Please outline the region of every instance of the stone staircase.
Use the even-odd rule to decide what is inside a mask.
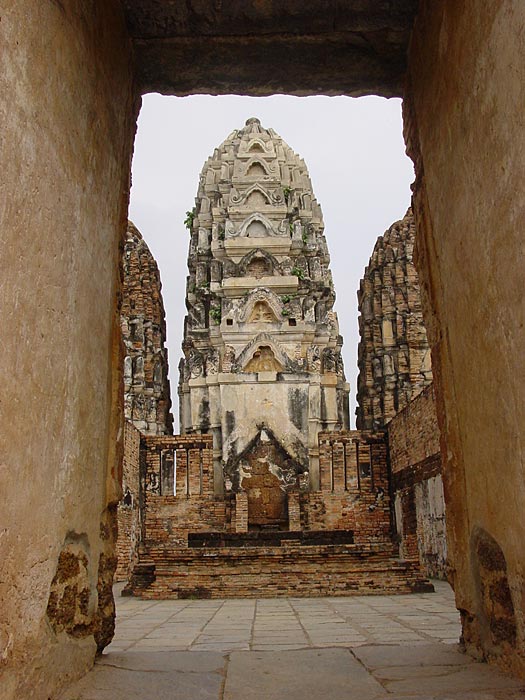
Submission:
[[[301,544],[299,537],[295,540],[286,537],[279,545],[267,546],[263,544],[236,546],[216,546],[202,545],[176,549],[155,545],[143,551],[128,585],[123,593],[147,599],[234,598],[256,597],[263,598],[289,596],[296,597],[341,596],[364,594],[393,594],[434,591],[433,586],[421,573],[418,562],[397,559],[393,545],[377,544],[362,546],[351,544]]]

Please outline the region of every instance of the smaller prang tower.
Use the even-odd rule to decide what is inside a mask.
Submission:
[[[279,481],[281,490],[292,484],[307,490],[319,488],[318,432],[347,429],[349,385],[345,381],[337,316],[333,309],[335,297],[320,206],[315,199],[305,162],[271,129],[263,128],[257,118],[250,118],[243,129],[234,131],[214,152],[202,169],[195,208],[187,220],[191,235],[189,250],[185,325],[179,387],[181,433],[209,433],[213,434],[215,493],[238,491],[249,474],[251,485],[262,489],[272,478]],[[259,508],[262,520],[272,518],[270,506],[250,502],[252,514]]]
[[[420,287],[413,257],[416,230],[412,212],[410,208],[403,219],[394,223],[377,241],[360,285],[358,295],[360,339],[358,353],[358,364],[359,368],[356,419],[358,430],[384,430],[388,422],[432,382],[431,354],[423,318]]]

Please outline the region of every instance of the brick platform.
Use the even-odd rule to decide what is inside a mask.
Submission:
[[[335,595],[386,594],[429,592],[434,588],[421,574],[417,563],[395,559],[394,552],[378,546],[362,547],[355,545],[334,545],[300,546],[285,540],[280,547],[219,547],[181,548],[174,551],[161,548],[151,548],[148,553],[147,572],[136,570],[131,583],[135,596],[147,599],[265,597],[279,597],[283,596],[308,597]]]

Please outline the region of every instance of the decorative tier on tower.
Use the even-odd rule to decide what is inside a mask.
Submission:
[[[195,207],[187,221],[191,236],[188,261],[187,304],[179,387],[181,433],[212,433],[215,494],[247,490],[252,512],[261,526],[284,518],[278,502],[266,493],[298,488],[309,490],[319,488],[318,432],[348,429],[348,393],[341,355],[342,339],[333,307],[335,298],[321,210],[314,196],[305,162],[271,129],[263,128],[257,118],[250,118],[243,129],[234,131],[214,152],[202,169]]]

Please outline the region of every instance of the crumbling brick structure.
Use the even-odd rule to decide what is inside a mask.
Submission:
[[[171,404],[166,341],[165,313],[162,296],[160,275],[157,264],[140,232],[132,223],[128,222],[121,261],[122,286],[121,291],[120,325],[125,352],[123,362],[125,431],[122,482],[123,497],[118,506],[118,528],[116,580],[126,580],[136,562],[142,515],[139,499],[139,473],[136,467],[140,435],[168,435],[173,433],[173,423],[170,411]]]
[[[413,253],[416,231],[413,215],[410,208],[404,218],[391,226],[377,241],[368,265],[365,270],[358,294],[360,340],[358,352],[358,363],[359,369],[357,398],[358,402],[356,425],[358,429],[380,430],[432,380],[430,351],[423,319],[421,297],[417,274],[413,260]]]
[[[422,312],[421,292],[413,257],[416,229],[410,208],[405,217],[391,226],[378,240],[363,277],[358,294],[360,339],[358,357],[357,427],[387,431],[395,511],[395,522],[402,556],[420,557],[423,570],[431,577],[446,578],[445,507],[441,471],[441,461],[430,353]]]
[[[447,555],[445,517],[445,505],[442,478],[442,464],[439,441],[440,435],[436,413],[434,386],[430,384],[388,423],[387,430],[397,531],[401,546],[401,555],[419,556],[423,569],[429,577],[445,578],[447,571]]]
[[[409,552],[401,560],[392,538],[386,441],[383,435],[353,431],[321,433],[319,437],[321,488],[315,491],[301,492],[295,487],[284,493],[284,511],[287,521],[278,529],[249,529],[251,503],[247,491],[215,496],[213,488],[212,435],[142,436],[136,469],[140,471],[140,497],[143,504],[143,516],[138,560],[124,592],[146,598],[163,598],[304,595],[346,595],[358,593],[397,593],[433,589],[420,571],[417,552]]]
[[[122,281],[120,314],[122,338],[125,347],[124,366],[124,400],[125,418],[144,434],[172,434],[173,422],[170,412],[171,405],[167,350],[165,346],[166,338],[165,314],[162,296],[160,275],[157,264],[141,234],[132,222],[128,222],[122,257]]]

